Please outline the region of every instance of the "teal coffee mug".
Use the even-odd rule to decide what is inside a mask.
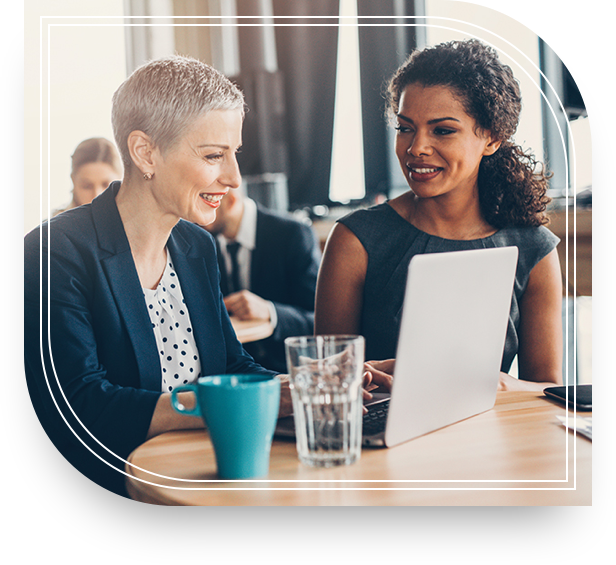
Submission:
[[[175,388],[171,394],[171,404],[176,411],[182,414],[202,417],[209,432],[214,449],[219,477],[225,479],[245,479],[265,476],[268,472],[271,445],[278,415],[280,399],[280,381],[276,376],[260,375],[223,375],[202,377],[194,383]],[[189,409],[182,405],[176,395],[184,391],[192,391],[197,399],[193,409]]]

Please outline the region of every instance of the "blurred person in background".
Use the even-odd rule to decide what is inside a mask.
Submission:
[[[70,209],[89,203],[100,194],[115,180],[119,180],[122,176],[122,167],[120,158],[114,144],[105,138],[96,137],[82,141],[76,148],[71,158],[72,199],[69,204],[53,211],[53,216]]]
[[[230,314],[241,320],[265,320],[273,325],[273,334],[265,339],[245,344],[245,348],[263,367],[280,372],[286,372],[284,341],[286,337],[301,335],[312,335],[314,327],[314,307],[316,283],[321,254],[317,239],[311,227],[302,223],[289,215],[284,215],[267,209],[248,197],[242,185],[239,189],[229,192],[222,200],[215,220],[204,227],[216,237],[221,275],[221,284],[225,305]]]

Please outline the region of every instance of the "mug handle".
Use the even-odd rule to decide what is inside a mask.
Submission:
[[[184,385],[174,388],[171,392],[171,404],[174,409],[179,413],[184,415],[197,416],[201,416],[200,410],[198,404],[198,398],[196,392],[196,385],[188,384],[189,385]],[[194,393],[195,397],[195,406],[191,409],[186,408],[179,400],[177,397],[177,394],[183,391],[189,391]]]

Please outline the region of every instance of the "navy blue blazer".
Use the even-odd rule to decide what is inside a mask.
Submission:
[[[25,368],[28,387],[36,413],[49,437],[64,456],[84,474],[102,486],[125,496],[123,468],[127,455],[145,440],[155,406],[161,392],[161,370],[158,352],[142,289],[115,199],[120,183],[115,182],[91,204],[67,211],[32,231],[25,238],[24,320]],[[237,373],[272,373],[258,365],[237,340],[224,305],[219,287],[219,273],[213,239],[205,230],[181,219],[172,232],[167,245],[180,280],[200,356],[203,375]]]

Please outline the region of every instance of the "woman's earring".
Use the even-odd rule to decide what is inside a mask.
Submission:
[[[143,178],[146,180],[151,180],[153,178],[154,174],[155,173],[150,172],[148,172],[143,174]]]

